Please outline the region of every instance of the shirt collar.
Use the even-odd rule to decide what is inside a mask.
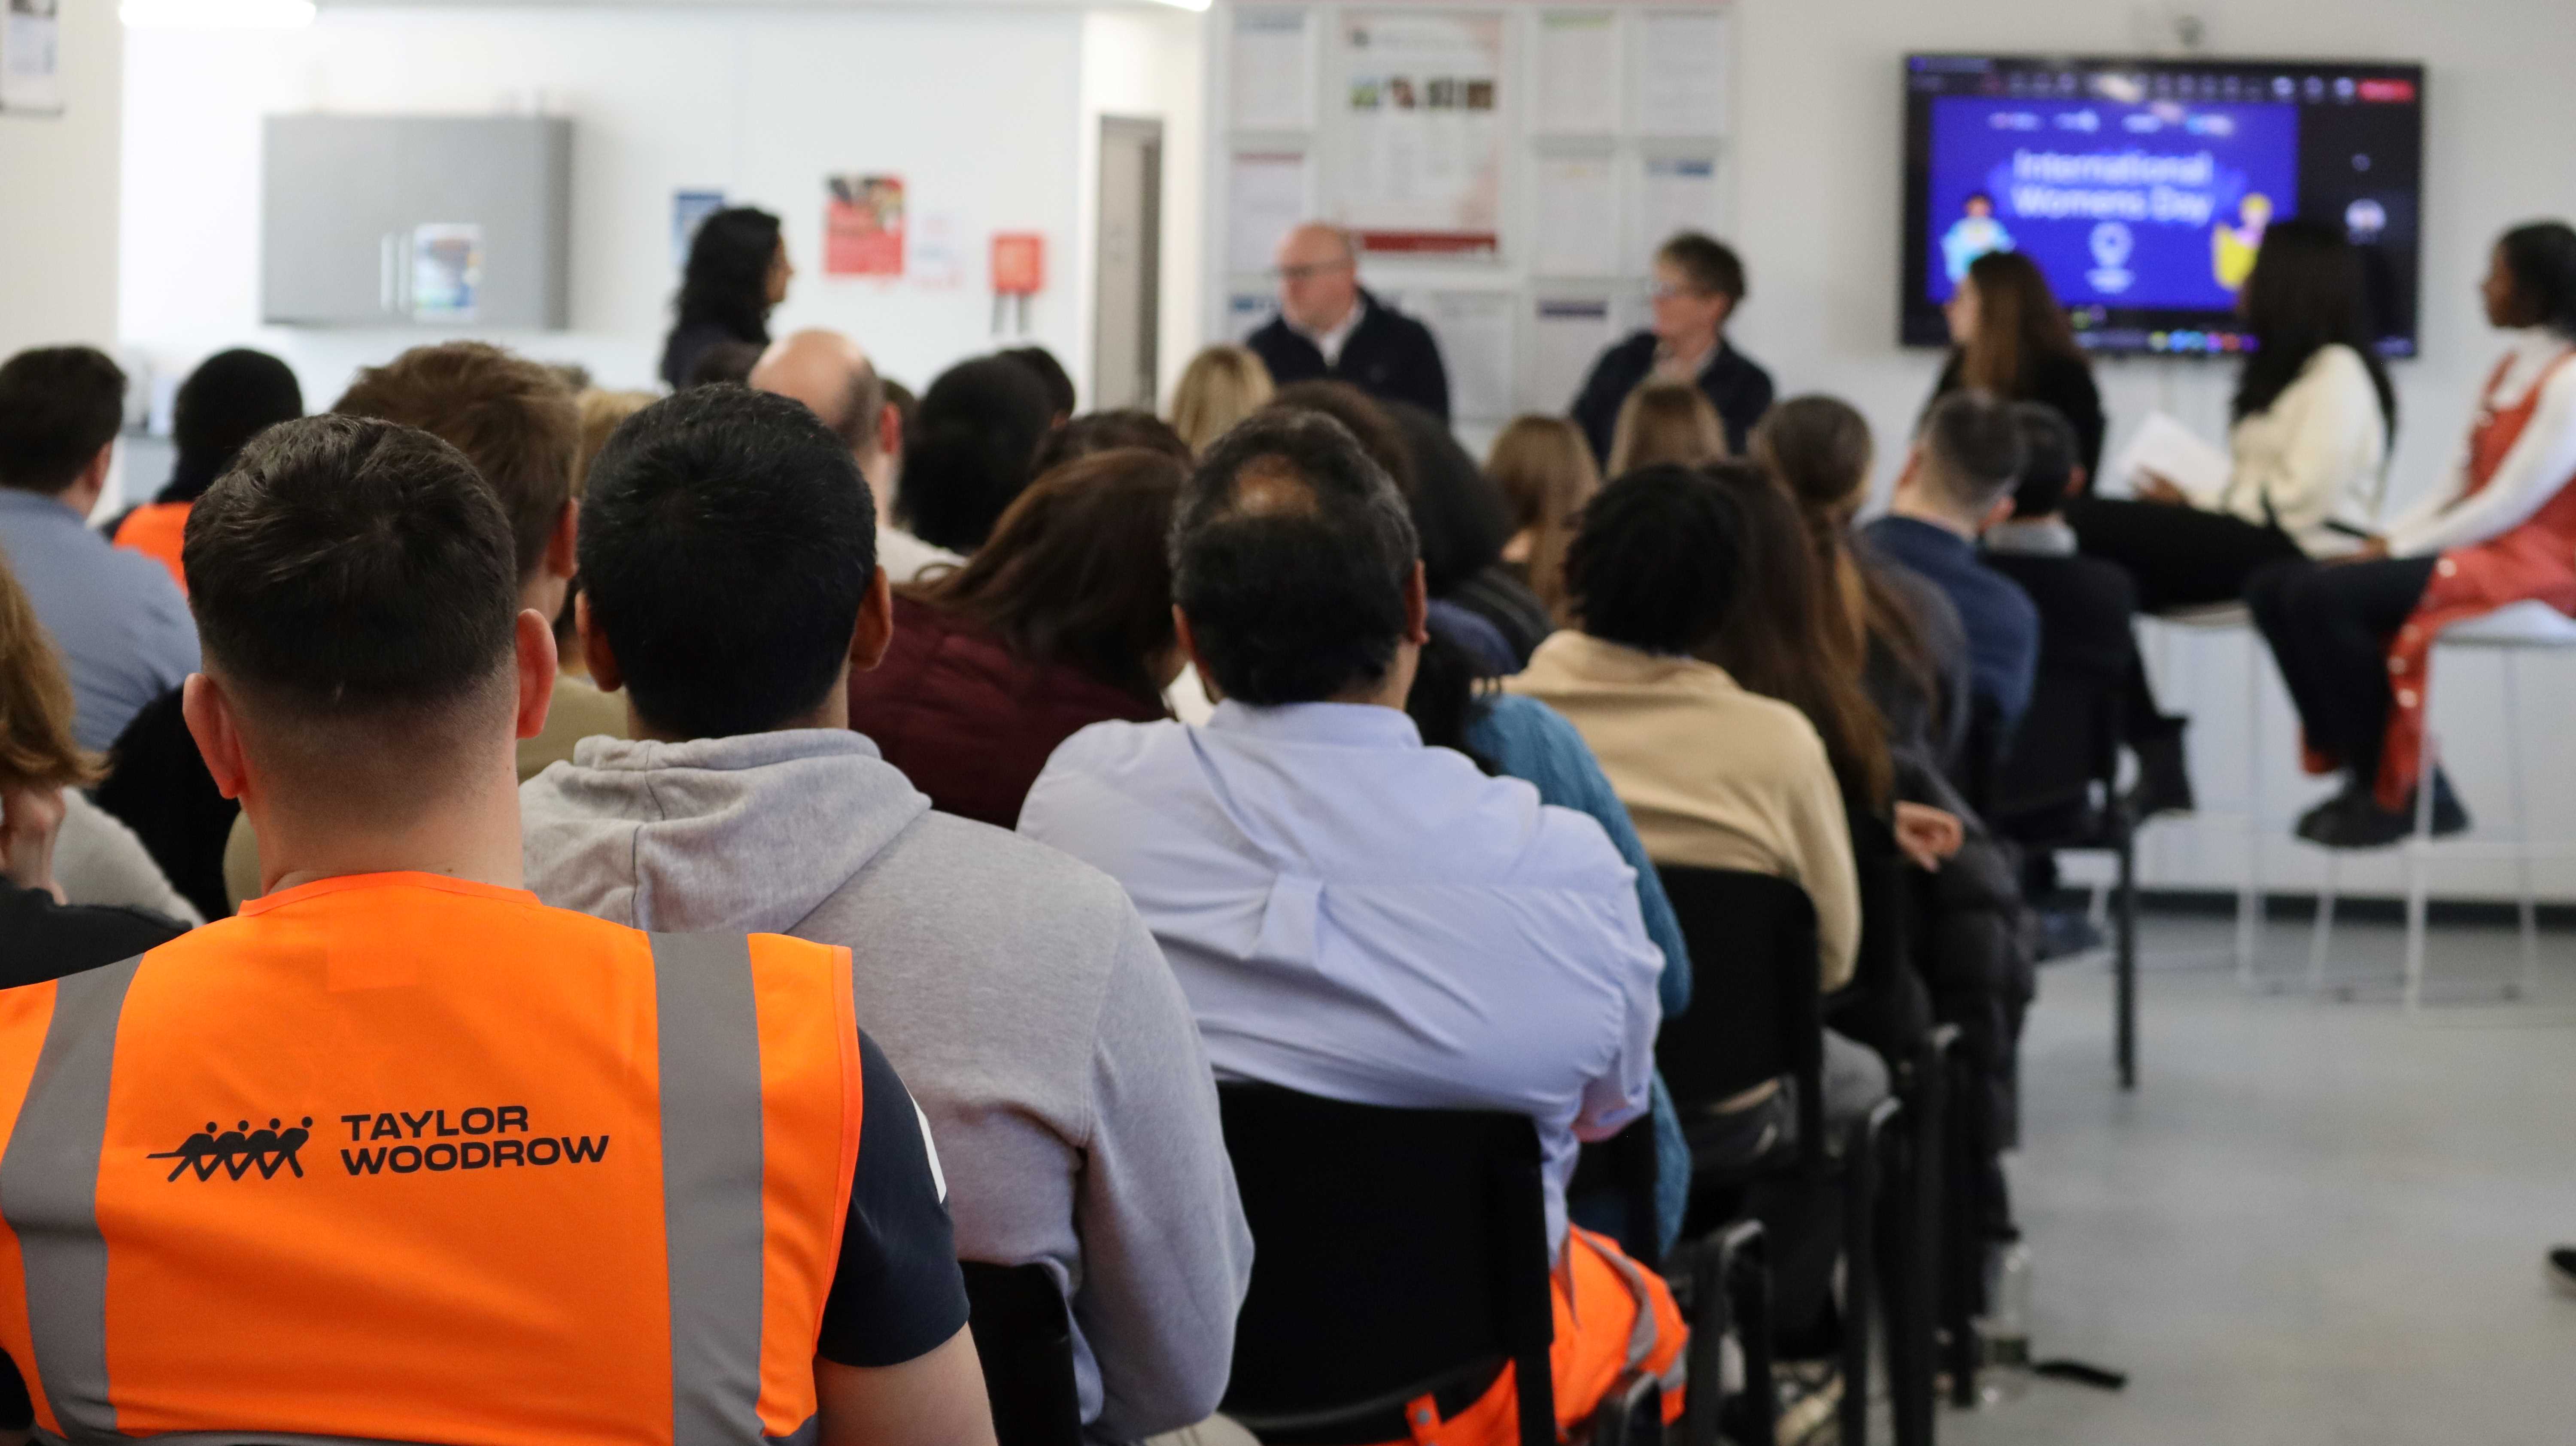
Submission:
[[[1985,547],[1995,553],[2060,557],[2075,555],[2079,549],[2078,539],[2072,528],[2058,516],[2009,520],[1989,529],[1983,540]]]
[[[1336,364],[1339,355],[1370,310],[1369,296],[1363,289],[1355,297],[1352,307],[1339,324],[1326,331],[1312,331],[1291,322],[1290,329],[1311,342],[1323,353],[1328,365]]]
[[[1205,728],[1214,731],[1275,742],[1391,748],[1421,748],[1419,729],[1407,714],[1382,705],[1321,702],[1261,707],[1229,699],[1218,704]]]
[[[0,487],[0,511],[17,512],[28,516],[68,522],[76,527],[84,525],[84,520],[70,508],[54,497],[19,488]]]
[[[1739,692],[1740,686],[1723,667],[1689,655],[1653,653],[1567,628],[1548,637],[1533,654],[1524,676],[1543,684],[1550,674],[1616,684],[1648,684],[1677,683],[1710,692]]]

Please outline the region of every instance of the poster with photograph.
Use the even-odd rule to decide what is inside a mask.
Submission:
[[[475,317],[484,266],[483,227],[473,223],[430,223],[413,228],[412,241],[411,309],[415,321],[472,321]]]
[[[899,177],[855,174],[828,177],[823,271],[828,275],[894,277],[904,274],[905,184]]]
[[[1352,11],[1341,26],[1338,105],[1341,160],[1334,210],[1371,252],[1491,256],[1499,247],[1504,142],[1503,17],[1498,11]]]
[[[59,115],[63,108],[60,73],[58,0],[0,0],[6,7],[0,11],[0,111]]]

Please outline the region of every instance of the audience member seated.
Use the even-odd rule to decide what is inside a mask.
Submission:
[[[1053,424],[1060,426],[1073,416],[1078,405],[1076,389],[1071,377],[1059,360],[1044,346],[1035,344],[1002,350],[996,354],[1026,367],[1044,385],[1051,407]]]
[[[449,1441],[497,1435],[743,1440],[805,1432],[820,1442],[993,1440],[941,1187],[914,1104],[854,1012],[850,951],[771,935],[668,938],[545,906],[523,889],[515,742],[539,732],[558,670],[546,614],[522,608],[522,545],[499,493],[455,447],[392,422],[334,415],[284,424],[261,436],[197,504],[185,556],[207,669],[187,682],[186,713],[214,776],[257,825],[271,888],[240,917],[30,998],[0,1040],[0,1068],[18,1079],[67,1048],[101,1062],[91,1074],[35,1072],[12,1149],[88,1110],[116,1138],[164,1144],[169,1173],[294,1169],[295,1201],[255,1249],[209,1222],[203,1194],[127,1168],[78,1179],[80,1210],[116,1219],[92,1272],[54,1310],[0,1321],[0,1346],[22,1363],[42,1431],[80,1439],[149,1421],[171,1432]],[[405,1172],[463,1168],[471,1208],[386,1208]],[[16,1297],[53,1245],[16,1209],[0,1285]],[[116,1373],[72,1392],[49,1363],[98,1351],[103,1319]],[[211,1100],[302,1119],[217,1135]],[[444,1100],[443,1140],[398,1122],[395,1109]],[[159,1337],[136,1323],[220,1319],[224,1329]],[[311,1310],[316,1294],[346,1297],[327,1320]]]
[[[638,391],[609,391],[586,387],[579,390],[577,400],[580,411],[580,440],[571,473],[570,492],[577,514],[579,501],[584,494],[589,468],[612,433],[627,418],[658,400],[656,394]],[[554,623],[562,670],[568,676],[588,682],[586,664],[581,660],[576,627],[576,603],[582,584],[577,572],[567,585],[565,596]]]
[[[741,358],[745,347],[753,360],[768,343],[767,317],[784,300],[793,274],[777,215],[753,207],[730,207],[711,214],[698,224],[683,271],[682,287],[674,303],[675,323],[666,340],[658,375],[675,391],[720,380],[740,382],[753,361]],[[732,347],[718,366],[702,366],[717,347]]]
[[[866,353],[845,335],[827,330],[808,328],[774,342],[748,377],[750,387],[800,400],[847,444],[869,489],[877,521],[877,560],[897,582],[912,582],[934,566],[961,562],[960,554],[924,542],[894,523],[895,475],[906,435],[902,418]]]
[[[902,479],[896,495],[896,520],[925,543],[965,557],[981,547],[1001,515],[1034,478],[1032,466],[1036,450],[1054,423],[1053,403],[1044,384],[1027,365],[999,355],[962,362],[938,376],[920,402],[914,425],[906,432]]]
[[[198,643],[185,598],[167,570],[146,555],[116,548],[86,526],[106,484],[124,411],[125,374],[104,355],[88,347],[47,347],[20,352],[0,366],[0,547],[68,672],[76,704],[73,728],[78,747],[95,752],[110,746],[141,708],[177,685],[199,665]]]
[[[1169,456],[1186,468],[1196,456],[1171,426],[1149,411],[1131,408],[1095,412],[1069,419],[1048,432],[1032,458],[1033,475],[1041,476],[1077,459],[1113,449],[1143,449]]]
[[[1746,566],[1742,509],[1726,488],[1705,472],[1667,465],[1619,477],[1594,499],[1568,555],[1568,587],[1582,630],[1556,633],[1506,688],[1549,704],[1578,728],[1632,819],[1646,853],[1657,864],[1750,871],[1781,877],[1804,887],[1817,911],[1820,984],[1830,994],[1852,979],[1860,927],[1857,883],[1842,793],[1818,730],[1794,706],[1750,693],[1703,654],[1728,624]],[[1793,1115],[1776,1081],[1721,1103],[1712,1118],[1685,1119],[1697,1154],[1710,1163],[1756,1159],[1784,1136]],[[1828,1032],[1822,1105],[1834,1137],[1887,1093],[1886,1067],[1866,1047]]]
[[[1016,501],[983,549],[961,567],[895,591],[895,634],[880,667],[853,673],[848,690],[849,722],[942,811],[1005,828],[1017,825],[1023,800],[1057,746],[1080,729],[1105,720],[1149,721],[1166,717],[1163,695],[1181,670],[1164,544],[1187,468],[1159,452],[1127,449],[1096,454],[1051,471]]]
[[[1889,514],[1861,530],[1877,552],[1933,582],[1948,596],[1966,631],[1975,701],[1991,710],[1995,731],[1987,746],[2005,748],[2028,703],[2038,654],[2040,621],[2030,598],[2014,582],[1984,565],[1976,543],[1985,530],[2011,514],[2014,488],[2025,462],[2024,445],[2010,405],[1983,393],[1961,392],[1939,399],[1927,411],[1896,484]]]
[[[1182,641],[1226,697],[1209,725],[1102,723],[1067,740],[1029,795],[1020,831],[1106,868],[1138,903],[1190,1001],[1219,1079],[1263,1082],[1366,1105],[1505,1110],[1531,1115],[1541,1135],[1549,1236],[1557,1243],[1556,1404],[1561,1426],[1589,1419],[1607,1382],[1570,1380],[1567,1366],[1588,1347],[1669,1379],[1686,1335],[1662,1281],[1630,1264],[1610,1241],[1567,1225],[1564,1191],[1581,1141],[1607,1138],[1648,1109],[1661,957],[1644,927],[1632,874],[1597,823],[1443,749],[1426,749],[1403,708],[1427,631],[1427,596],[1413,527],[1394,484],[1338,423],[1308,413],[1271,411],[1242,424],[1212,449],[1184,495],[1171,542]],[[1424,1423],[1420,1439],[1500,1446],[1518,1439],[1509,1370],[1453,1424]],[[1678,1416],[1682,1392],[1668,1389],[1665,1412]]]
[[[1606,470],[1614,478],[1650,466],[1669,465],[1697,467],[1728,457],[1729,449],[1720,416],[1699,391],[1685,383],[1650,381],[1631,392],[1620,408]]]
[[[1182,995],[1134,908],[1108,878],[1012,834],[945,816],[845,724],[845,689],[905,634],[871,554],[873,519],[843,438],[787,403],[743,393],[696,393],[666,401],[628,425],[601,459],[583,514],[584,642],[596,676],[621,683],[636,715],[636,742],[598,738],[521,788],[529,885],[547,902],[656,932],[778,931],[853,951],[858,1011],[927,1112],[951,1189],[958,1253],[967,1260],[1047,1264],[1070,1300],[1084,1419],[1103,1439],[1127,1441],[1202,1421],[1221,1395],[1251,1255],[1217,1121],[1210,1071]],[[1022,513],[1045,502],[1052,478],[1029,492],[965,575],[988,577]],[[1155,469],[1158,513],[1167,517],[1178,465],[1115,452],[1087,463]]]
[[[1689,1008],[1692,967],[1677,919],[1626,811],[1578,731],[1555,711],[1534,699],[1494,691],[1476,673],[1473,658],[1434,624],[1422,647],[1406,707],[1427,746],[1458,750],[1489,774],[1516,778],[1534,785],[1542,802],[1583,812],[1596,820],[1637,876],[1638,904],[1649,936],[1664,957],[1657,998],[1664,1019]],[[1655,1217],[1647,1236],[1657,1257],[1670,1250],[1682,1227],[1690,1188],[1691,1160],[1671,1099],[1657,1073],[1652,1108],[1656,1150]],[[1602,1196],[1571,1198],[1568,1206],[1576,1222],[1623,1241],[1634,1235],[1626,1199],[1614,1191]]]
[[[332,409],[338,414],[390,421],[429,432],[461,450],[498,496],[510,522],[519,574],[519,605],[551,621],[559,617],[576,565],[576,509],[570,483],[582,435],[577,397],[551,369],[483,342],[453,342],[410,349],[386,365],[363,369]],[[572,756],[575,744],[589,736],[624,736],[629,723],[622,700],[583,677],[558,678],[541,730],[518,744],[518,767],[523,779]],[[238,905],[266,871],[246,822],[235,826],[225,859],[227,887]]]
[[[1611,477],[1624,471],[1610,462],[1616,421],[1630,394],[1647,381],[1676,381],[1700,390],[1725,423],[1725,455],[1739,455],[1775,396],[1771,375],[1728,343],[1724,331],[1747,294],[1746,271],[1733,249],[1702,233],[1686,232],[1674,236],[1658,249],[1653,264],[1652,326],[1613,346],[1596,361],[1570,411]]]
[[[1274,382],[1259,356],[1247,347],[1229,343],[1204,347],[1183,370],[1174,392],[1170,421],[1195,455],[1203,455],[1226,431],[1270,402],[1274,392]]]
[[[1451,415],[1449,385],[1439,345],[1428,328],[1359,285],[1360,248],[1354,234],[1336,226],[1310,222],[1292,229],[1277,251],[1278,313],[1245,342],[1278,386],[1325,379],[1344,382],[1383,402],[1404,402],[1421,408],[1445,424]]]
[[[95,778],[96,760],[79,747],[72,734],[73,696],[66,674],[30,604],[5,562],[0,562],[0,989],[30,984],[128,959],[181,934],[183,922],[131,906],[66,903],[67,893],[56,877],[63,824],[81,786]]]
[[[175,888],[138,835],[120,819],[103,809],[77,788],[64,793],[64,818],[54,851],[54,875],[68,903],[133,907],[191,926],[205,922],[205,915]]]
[[[183,382],[175,394],[171,435],[176,455],[170,478],[150,502],[130,509],[105,530],[116,544],[159,559],[184,594],[187,584],[179,562],[189,507],[224,470],[244,445],[266,427],[303,416],[302,393],[294,373],[278,358],[251,349],[230,349],[206,358]]]
[[[1505,522],[1499,497],[1440,421],[1419,410],[1378,402],[1348,383],[1309,380],[1280,388],[1273,408],[1319,412],[1340,422],[1396,484],[1413,519],[1431,593],[1433,617],[1476,660],[1480,674],[1496,677],[1517,671],[1551,625],[1535,595],[1464,597],[1459,591],[1470,580],[1499,569]]]
[[[1507,425],[1490,448],[1485,471],[1505,502],[1511,534],[1504,546],[1502,559],[1561,626],[1571,619],[1565,600],[1563,560],[1583,506],[1600,488],[1600,472],[1579,427],[1561,418],[1525,414]]]

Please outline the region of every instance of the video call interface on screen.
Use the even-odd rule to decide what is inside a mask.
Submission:
[[[2328,219],[2361,248],[2383,355],[2415,353],[2423,82],[2421,66],[2277,61],[2195,62],[1917,55],[1907,58],[1907,176],[1902,339],[1907,345],[1948,345],[1943,308],[1978,255],[2016,250],[2039,264],[2090,351],[2231,354],[2248,345],[2234,310],[2268,224],[2294,216]]]

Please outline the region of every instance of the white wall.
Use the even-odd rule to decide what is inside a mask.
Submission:
[[[32,345],[79,341],[108,348],[117,341],[118,176],[123,34],[110,0],[72,0],[61,7],[60,59],[64,107],[60,116],[0,112],[0,357]]]
[[[799,277],[771,327],[832,326],[861,340],[886,374],[920,387],[951,362],[994,346],[985,239],[995,230],[1034,230],[1047,236],[1051,285],[1033,304],[1031,340],[1051,347],[1078,373],[1089,357],[1079,321],[1079,239],[1084,23],[1080,11],[949,7],[805,9],[445,7],[326,9],[311,29],[286,33],[135,32],[128,42],[123,334],[175,372],[221,346],[255,341],[295,364],[315,405],[327,404],[354,369],[428,337],[422,330],[265,330],[256,325],[260,116],[288,110],[475,113],[534,106],[575,119],[571,330],[494,337],[539,357],[582,362],[605,385],[650,386],[676,280],[668,245],[671,191],[708,186],[781,213]],[[907,179],[911,216],[948,215],[965,265],[955,287],[823,276],[820,255],[824,175],[889,171]]]
[[[1158,334],[1159,398],[1167,399],[1204,333],[1202,291],[1197,282],[1203,258],[1205,114],[1201,15],[1174,10],[1092,11],[1083,25],[1082,160],[1079,202],[1081,333],[1087,350],[1093,331],[1090,306],[1094,285],[1100,117],[1158,118],[1164,121],[1162,287]]]

